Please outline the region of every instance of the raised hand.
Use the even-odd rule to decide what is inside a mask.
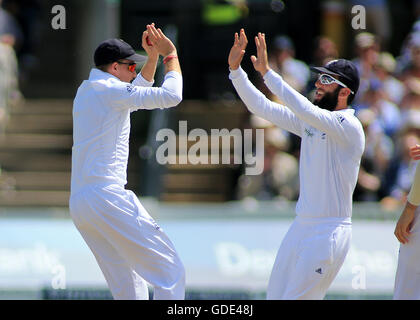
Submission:
[[[237,34],[239,33],[235,33],[234,42],[234,43],[230,51],[228,59],[228,63],[231,70],[235,70],[238,69],[244,56],[246,47],[248,43],[248,42],[244,29],[240,29],[240,35]]]
[[[255,42],[257,50],[257,57],[253,55],[252,57],[251,55],[251,60],[256,71],[260,72],[263,77],[267,71],[268,72],[270,69],[268,62],[267,49],[265,38],[265,34],[259,32],[257,36],[255,38]]]
[[[147,35],[149,40],[152,45],[156,49],[159,54],[163,56],[167,56],[171,54],[176,54],[177,53],[176,48],[170,39],[166,37],[163,33],[160,28],[156,29],[153,23],[149,25],[147,25]]]
[[[147,30],[143,32],[142,37],[142,46],[143,48],[146,52],[149,58],[156,59],[159,57],[159,53],[157,49],[151,42],[148,37],[149,35]],[[154,26],[154,23],[151,24]]]

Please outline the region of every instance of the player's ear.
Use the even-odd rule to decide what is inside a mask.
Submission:
[[[349,96],[351,92],[349,88],[341,88],[339,92],[339,96],[345,98]]]

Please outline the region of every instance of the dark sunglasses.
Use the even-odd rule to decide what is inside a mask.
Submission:
[[[128,65],[128,69],[130,72],[134,72],[136,68],[136,63],[134,62],[123,62],[117,61],[117,63],[122,64],[126,64]]]

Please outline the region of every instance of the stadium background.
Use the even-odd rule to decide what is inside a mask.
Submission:
[[[165,127],[177,130],[178,120],[188,120],[188,129],[201,128],[208,132],[212,128],[252,128],[252,120],[228,80],[227,58],[234,32],[244,26],[249,36],[263,30],[269,39],[281,34],[288,35],[294,43],[296,58],[310,64],[313,58],[314,39],[323,34],[335,42],[340,56],[350,59],[355,57],[355,33],[351,26],[351,7],[359,1],[275,1],[267,0],[227,1],[165,0],[143,1],[128,0],[3,1],[3,7],[12,13],[21,27],[22,39],[15,44],[17,68],[16,78],[2,85],[2,109],[0,151],[0,299],[110,299],[110,294],[92,255],[69,219],[67,204],[69,195],[72,130],[71,108],[76,89],[92,67],[92,54],[98,43],[107,38],[121,37],[141,52],[140,36],[147,23],[155,22],[177,45],[184,78],[184,101],[177,108],[161,111],[139,111],[133,114],[127,187],[138,193],[145,206],[169,235],[179,252],[187,270],[187,299],[263,299],[268,278],[277,249],[293,217],[295,201],[280,197],[238,196],[238,186],[244,179],[242,165],[158,165],[154,156],[157,147],[156,132]],[[328,293],[327,299],[389,299],[392,293],[398,250],[398,244],[393,235],[393,228],[401,209],[402,202],[386,207],[377,201],[355,202],[353,244],[346,263]],[[391,35],[386,43],[386,50],[397,58],[416,20],[417,1],[390,1],[371,1],[386,4],[390,14]],[[66,8],[66,29],[53,30],[51,8],[58,3]],[[260,81],[246,58],[243,66],[253,81]],[[155,84],[162,82],[163,70],[159,63]],[[1,70],[4,80],[7,67],[12,60],[2,61]],[[255,51],[251,42],[248,53]]]

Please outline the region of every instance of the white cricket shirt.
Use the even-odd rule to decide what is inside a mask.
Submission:
[[[296,215],[303,217],[332,217],[347,218],[352,216],[352,195],[357,182],[361,158],[365,144],[365,138],[361,123],[355,116],[353,108],[333,112],[317,107],[287,84],[280,76],[271,70],[263,77],[267,87],[283,101],[286,107],[268,100],[249,80],[246,73],[240,68],[231,71],[229,76],[239,95],[250,111],[284,129],[301,137],[301,147],[299,168],[300,184],[300,193],[296,208]]]
[[[130,122],[130,113],[139,109],[146,109],[167,108],[175,106],[182,101],[182,77],[180,73],[173,71],[167,73],[161,88],[151,87],[153,83],[145,80],[140,73],[132,83],[122,82],[116,77],[93,67],[90,73],[89,79],[83,81],[77,91],[73,106],[73,133],[71,191],[72,195],[80,190],[83,186],[101,184],[117,184],[123,186],[127,183],[126,176],[129,148]]]

